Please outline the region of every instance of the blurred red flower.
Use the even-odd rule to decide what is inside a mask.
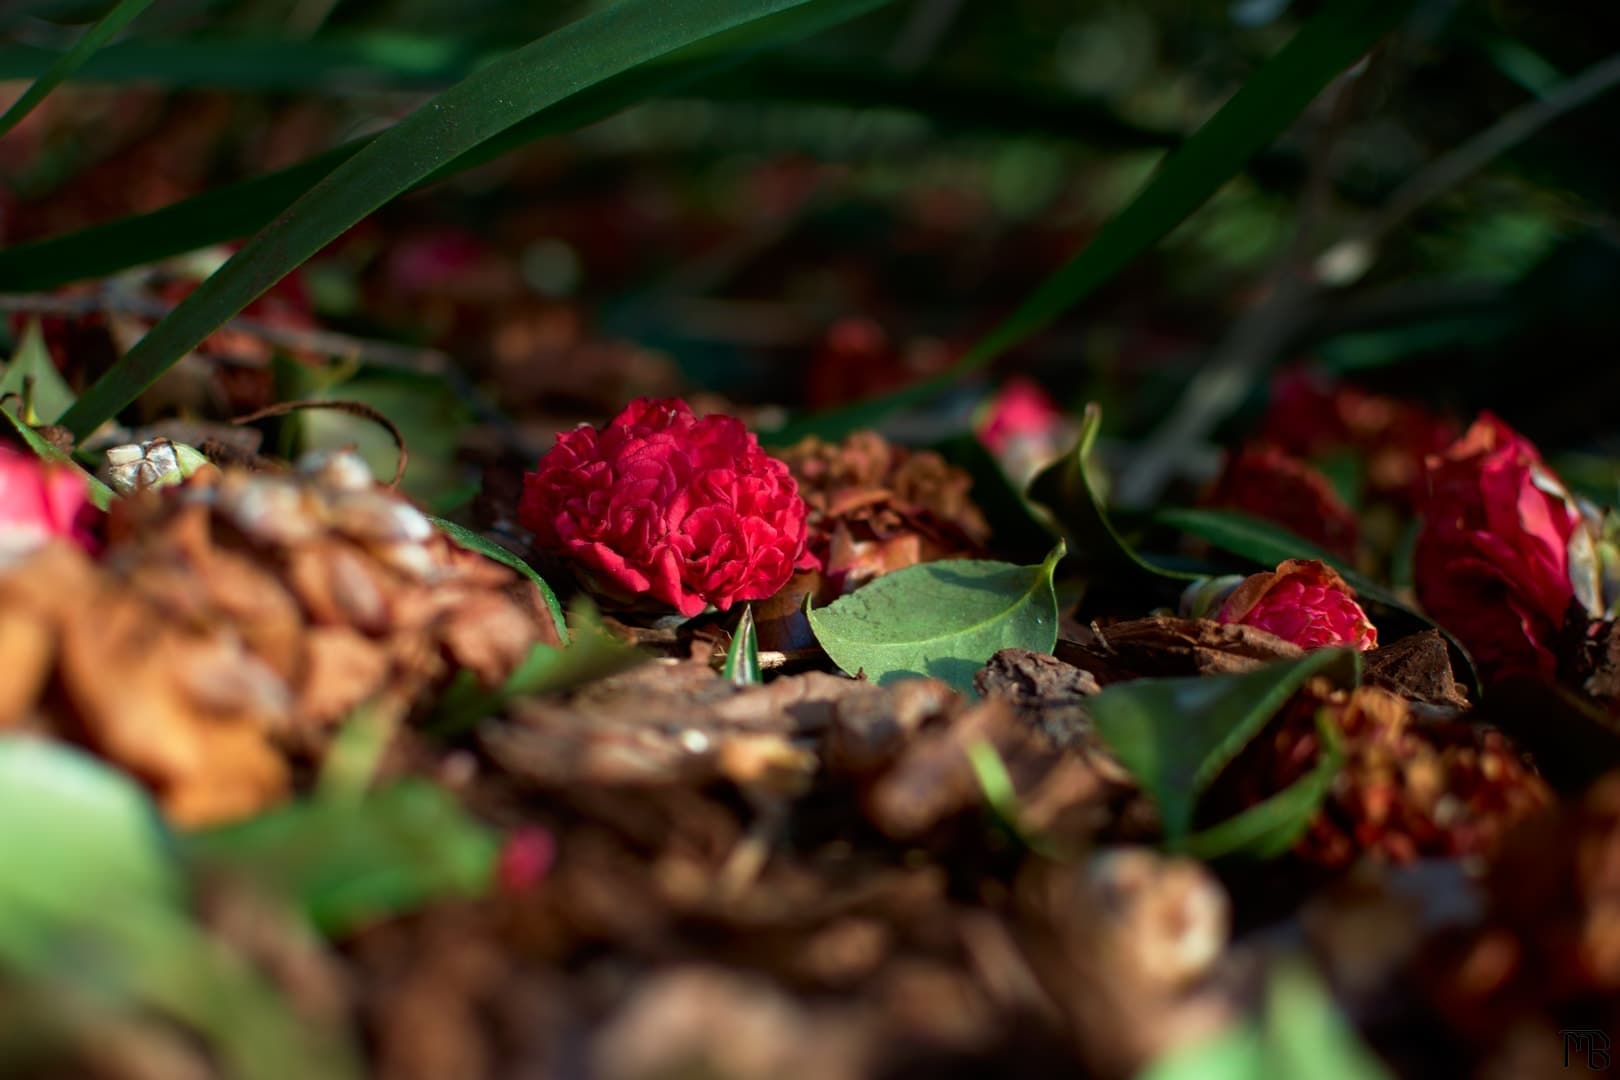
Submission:
[[[1552,679],[1558,664],[1549,644],[1564,624],[1575,595],[1569,573],[1569,541],[1584,519],[1572,496],[1545,465],[1535,447],[1497,417],[1484,412],[1457,442],[1427,460],[1428,489],[1420,508],[1423,521],[1414,556],[1415,589],[1425,609],[1464,643],[1487,678],[1526,674]]]

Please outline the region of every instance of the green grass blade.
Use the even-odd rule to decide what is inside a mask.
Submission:
[[[772,442],[787,442],[812,433],[834,438],[873,424],[892,411],[923,402],[1042,330],[1174,230],[1288,127],[1332,79],[1355,62],[1409,10],[1414,0],[1331,0],[1279,52],[1268,60],[1194,136],[1171,154],[1135,198],[1100,229],[1090,243],[1037,289],[1022,305],[971,348],[946,372],[871,401],[796,420],[771,436]]]
[[[288,168],[219,188],[154,211],[0,251],[0,292],[45,290],[79,280],[108,276],[121,270],[244,236],[266,226],[316,183],[381,136],[358,139]],[[889,0],[816,0],[804,6],[715,36],[611,78],[538,113],[450,161],[411,186],[420,187],[477,167],[531,141],[592,123],[640,101],[681,91],[684,87],[745,61],[755,53],[810,35]]]
[[[57,86],[67,79],[125,26],[149,6],[152,0],[123,0],[109,11],[24,92],[22,96],[0,117],[0,138],[10,131],[42,100]]]
[[[175,40],[132,40],[109,46],[84,62],[73,76],[79,81],[104,83],[155,82],[167,88],[198,87],[263,92],[293,91],[337,95],[363,90],[416,90],[446,86],[468,75],[484,56],[468,42],[393,32],[382,32],[307,39],[203,38]],[[0,45],[0,80],[32,78],[43,75],[56,58],[44,50],[23,44]]]
[[[373,211],[479,145],[537,113],[621,73],[709,37],[817,1],[852,13],[876,6],[879,0],[696,0],[672,6],[665,0],[623,0],[512,52],[426,104],[334,169],[193,292],[87,391],[61,422],[80,439],[117,413],[208,334],[316,252]]]

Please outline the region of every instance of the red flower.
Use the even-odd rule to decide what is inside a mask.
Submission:
[[[637,399],[600,431],[586,426],[559,435],[555,446],[526,478],[519,514],[542,547],[574,559],[604,590],[632,597],[647,596],[692,617],[711,604],[724,611],[737,601],[763,599],[782,589],[795,569],[818,565],[806,550],[806,506],[786,465],[766,455],[740,421],[724,415],[699,418],[679,399]]]
[[[1352,560],[1358,544],[1358,523],[1354,512],[1340,498],[1325,475],[1311,465],[1270,444],[1250,446],[1231,456],[1213,490],[1204,500],[1207,505],[1232,509],[1278,524],[1331,553]]]
[[[1581,512],[1561,482],[1546,467],[1534,446],[1493,415],[1485,413],[1450,448],[1427,459],[1428,491],[1420,509],[1424,520],[1414,556],[1415,587],[1425,610],[1462,640],[1487,678],[1523,673],[1551,679],[1558,665],[1548,645],[1563,626],[1575,594],[1569,575],[1569,541],[1582,522]]]
[[[0,446],[0,561],[32,551],[54,537],[64,537],[89,550],[96,545],[90,529],[97,512],[88,502],[84,475],[66,466],[48,465],[32,454]]]
[[[1281,374],[1272,382],[1270,403],[1262,427],[1262,438],[1298,458],[1309,459],[1344,450],[1355,450],[1364,462],[1366,486],[1372,494],[1408,505],[1422,497],[1425,456],[1443,449],[1457,437],[1456,425],[1417,404],[1371,393],[1308,369],[1294,368]]]
[[[1289,560],[1279,564],[1275,571],[1250,576],[1232,592],[1217,615],[1217,622],[1242,624],[1262,629],[1308,650],[1333,646],[1351,646],[1364,652],[1377,646],[1377,631],[1353,596],[1353,592],[1334,570],[1317,560]]]

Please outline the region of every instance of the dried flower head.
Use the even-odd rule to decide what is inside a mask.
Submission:
[[[806,508],[786,464],[767,455],[739,420],[724,416],[699,417],[680,399],[636,399],[601,430],[585,426],[560,434],[553,449],[526,478],[518,515],[541,547],[572,559],[599,590],[626,601],[650,599],[691,617],[711,604],[724,611],[737,601],[769,598],[786,584],[796,568],[813,568],[816,560],[806,551]]]

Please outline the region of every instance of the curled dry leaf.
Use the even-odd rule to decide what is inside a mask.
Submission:
[[[874,432],[863,430],[836,444],[811,437],[782,452],[809,507],[810,550],[822,560],[822,583],[817,593],[817,603],[827,603],[877,576],[921,562],[950,557],[981,557],[990,535],[989,525],[971,498],[972,477],[932,451],[917,451],[895,446]]]
[[[452,544],[404,500],[375,486],[357,458],[313,458],[292,474],[201,473],[182,485],[119,502],[109,524],[109,544],[99,564],[59,543],[0,577],[0,596],[8,598],[0,629],[14,665],[0,697],[0,727],[26,725],[83,742],[152,785],[169,817],[186,826],[249,815],[289,792],[294,761],[321,755],[333,725],[364,701],[385,696],[405,706],[456,668],[468,668],[491,683],[506,677],[534,642],[555,643],[555,630],[534,587],[511,571]],[[62,694],[45,692],[57,680]]]

